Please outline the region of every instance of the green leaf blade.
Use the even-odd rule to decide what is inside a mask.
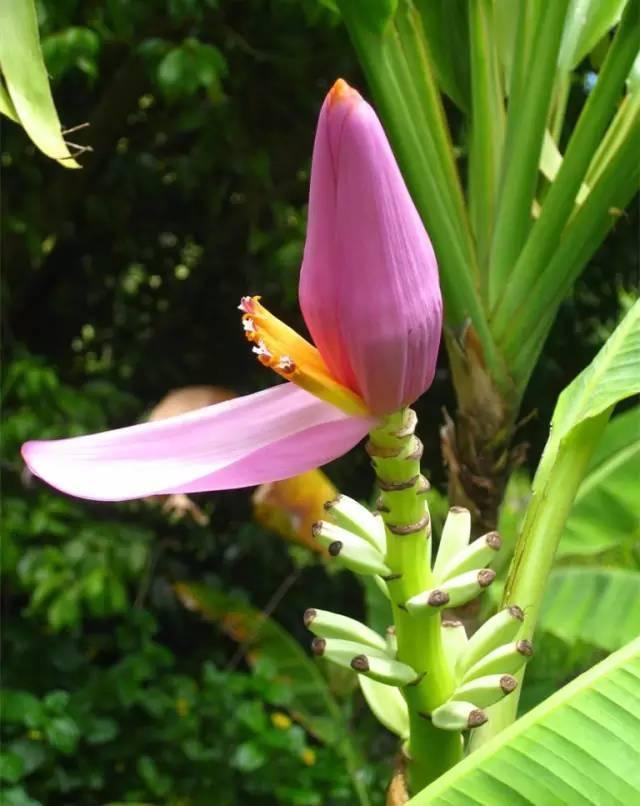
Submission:
[[[417,6],[423,25],[438,82],[443,92],[462,110],[467,110],[469,105],[469,68],[467,47],[468,41],[468,3],[464,0],[429,0],[429,2],[419,2]]]
[[[556,569],[551,575],[541,611],[539,629],[555,636],[569,645],[573,645],[579,642],[608,651],[615,651],[640,634],[640,609],[636,606],[640,598],[640,573],[626,569],[567,566]]]
[[[562,71],[569,71],[576,67],[606,33],[619,20],[627,0],[572,0],[568,14],[558,59],[558,68]]]
[[[491,250],[490,300],[492,307],[501,297],[505,285],[510,279],[511,270],[526,240],[532,221],[531,212],[544,136],[551,99],[557,55],[569,0],[558,0],[535,15],[536,24],[529,62],[514,73],[512,82],[514,86],[509,102],[501,184],[496,212],[496,223]],[[527,16],[529,3],[523,8],[520,28],[531,23]],[[537,67],[530,69],[534,58]]]
[[[409,806],[448,804],[531,804],[538,806],[559,803],[578,806],[584,803],[632,803],[640,790],[640,767],[637,763],[637,750],[640,734],[640,638],[632,642],[569,684],[496,737],[413,798]]]
[[[561,394],[552,421],[553,436],[559,441],[584,420],[595,417],[619,401],[640,392],[640,299],[633,305],[593,361]]]
[[[586,475],[579,489],[559,546],[557,557],[577,557],[592,556],[613,548],[627,548],[640,538],[640,504],[638,496],[638,469],[640,465],[640,405],[612,418],[608,424],[600,444],[593,457]]]
[[[17,123],[20,123],[18,116],[10,96],[6,88],[1,75],[0,76],[0,113]]]
[[[508,331],[508,340],[504,344],[505,356],[518,385],[522,387],[526,384],[555,317],[558,307],[588,261],[613,227],[621,212],[636,192],[640,178],[640,162],[635,157],[637,138],[640,134],[640,118],[628,137],[606,166],[600,179],[590,191],[585,201],[575,212],[564,232],[561,241],[544,274],[538,277],[534,285],[528,287],[527,295],[512,318]]]
[[[505,266],[498,253],[496,273],[504,280],[508,277],[508,286],[499,285],[497,290],[505,292],[492,298],[495,332],[499,342],[507,344],[515,339],[512,326],[517,308],[527,306],[542,312],[546,309],[531,293],[532,285],[545,275],[550,276],[550,264],[560,244],[563,231],[573,211],[575,200],[617,104],[620,94],[637,54],[640,31],[640,0],[630,0],[595,86],[581,113],[568,145],[561,167],[544,203],[541,213],[518,257],[512,249],[507,254],[515,265]],[[556,291],[568,269],[556,270],[555,281]],[[633,163],[630,157],[627,170],[632,170]],[[502,247],[497,240],[493,247]]]
[[[471,64],[472,122],[469,157],[469,183],[468,194],[471,219],[475,235],[481,272],[484,279],[493,227],[499,170],[504,137],[505,116],[503,91],[494,36],[495,23],[492,4],[486,1],[471,3],[469,9],[470,48]]]
[[[10,0],[0,0],[0,66],[15,113],[29,136],[41,151],[67,168],[80,168],[78,164],[72,157],[63,139],[60,123],[53,100],[39,40],[36,13],[32,0],[25,0],[15,3]]]

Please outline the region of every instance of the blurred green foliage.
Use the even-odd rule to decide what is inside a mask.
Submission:
[[[242,491],[199,498],[211,525],[169,521],[154,502],[107,505],[76,501],[51,492],[25,473],[18,450],[24,439],[66,436],[136,422],[171,388],[199,383],[221,384],[245,393],[274,382],[249,356],[235,309],[241,293],[259,293],[294,326],[302,326],[296,303],[297,276],[304,238],[306,193],[315,119],[323,94],[338,74],[363,87],[351,48],[331,2],[184,0],[81,2],[73,0],[39,2],[42,43],[61,118],[66,127],[91,124],[67,136],[94,149],[82,157],[83,171],[66,172],[37,153],[21,129],[7,122],[3,131],[3,235],[2,532],[3,679],[1,775],[6,806],[91,806],[112,801],[165,804],[353,804],[353,780],[337,747],[324,744],[288,715],[274,663],[245,664],[230,638],[184,608],[175,594],[175,583],[190,579],[239,596],[257,609],[273,605],[275,619],[306,645],[300,615],[310,605],[365,617],[365,594],[346,573],[327,575],[319,561],[294,562],[300,555],[251,522],[248,494]],[[540,416],[522,427],[535,465],[558,391],[595,355],[605,330],[618,314],[618,290],[633,286],[637,209],[624,219],[562,310],[524,406]],[[380,803],[397,748],[392,737],[376,725],[351,685],[328,679],[357,750],[356,774]],[[452,404],[447,366],[441,365],[433,390],[419,405],[426,468],[434,484],[435,521],[446,509],[437,435],[442,406]],[[557,649],[530,679],[550,690],[593,660],[593,647],[568,652],[566,643],[547,637]],[[335,462],[329,473],[341,489],[368,499],[372,480],[364,451]],[[367,603],[384,629],[384,609],[371,591]],[[283,601],[276,601],[285,581],[293,580]],[[510,523],[515,524],[520,505],[515,501]]]
[[[253,674],[226,670],[209,661],[192,663],[190,673],[182,672],[179,658],[153,637],[158,628],[150,612],[136,609],[111,637],[103,635],[89,647],[76,644],[71,637],[33,635],[23,626],[11,665],[22,670],[22,678],[7,680],[2,697],[4,736],[0,776],[15,787],[6,791],[4,803],[29,803],[26,793],[36,802],[90,804],[113,800],[178,804],[234,803],[270,796],[271,802],[305,804],[352,802],[353,796],[349,776],[332,751],[314,743],[305,731],[273,706],[280,696],[272,667],[257,667]],[[25,670],[34,663],[40,666],[39,673],[64,686],[36,695],[24,689],[34,676]],[[99,663],[103,655],[121,656],[109,665]],[[43,664],[44,653],[51,656],[51,662]]]
[[[16,461],[8,474],[3,496],[3,583],[5,664],[1,708],[3,736],[0,775],[6,786],[3,804],[103,803],[112,800],[179,804],[234,803],[269,798],[268,802],[309,804],[353,802],[353,773],[382,790],[386,767],[345,766],[336,725],[336,738],[326,747],[313,729],[295,723],[286,710],[296,711],[296,689],[282,683],[282,655],[262,657],[248,669],[219,631],[218,638],[177,600],[172,585],[186,573],[190,560],[199,575],[220,586],[220,579],[206,573],[206,568],[230,573],[239,547],[227,543],[227,563],[203,543],[202,527],[162,525],[175,534],[175,546],[167,533],[163,550],[158,521],[163,520],[150,505],[125,505],[109,510],[55,495],[24,475]],[[78,392],[61,384],[49,366],[22,355],[7,374],[3,444],[6,454],[14,457],[26,431],[59,432],[71,411],[79,431],[104,427],[111,413],[130,407],[131,399],[101,383],[89,382]],[[341,689],[342,705],[334,705],[333,720],[349,719],[353,706],[350,687]],[[256,540],[270,539],[254,526],[236,535],[250,551]],[[285,546],[272,542],[271,547],[288,565]],[[321,682],[322,676],[309,658],[306,662]],[[393,745],[383,743],[381,759]],[[188,545],[189,531],[198,544]],[[365,731],[375,730],[371,718]]]

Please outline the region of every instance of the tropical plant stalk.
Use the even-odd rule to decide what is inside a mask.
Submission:
[[[386,418],[380,427],[371,432],[367,449],[375,469],[380,495],[378,506],[385,524],[387,543],[386,561],[392,573],[387,582],[391,601],[398,646],[398,659],[412,667],[419,675],[417,682],[404,688],[409,709],[410,735],[408,750],[411,787],[416,792],[460,760],[462,753],[460,733],[435,728],[429,718],[432,711],[450,697],[454,684],[442,641],[440,611],[409,613],[403,605],[408,599],[434,586],[431,566],[431,531],[429,513],[425,495],[429,485],[420,472],[421,443],[414,433],[416,418],[412,409],[406,409]]]
[[[589,462],[609,419],[612,409],[608,408],[601,414],[578,425],[561,445],[556,454],[551,444],[545,452],[553,461],[545,461],[544,454],[533,484],[532,505],[528,508],[505,588],[502,606],[507,607],[516,602],[525,603],[523,635],[528,639],[533,636],[545,589],[565,523]],[[516,720],[520,687],[513,694],[492,708],[490,721],[474,732],[469,749],[474,751]],[[524,670],[518,676],[520,683],[524,674]]]
[[[543,456],[533,488],[534,501],[527,513],[503,596],[503,606],[516,602],[526,602],[524,632],[528,637],[533,634],[546,584],[565,523],[589,462],[609,419],[612,409],[608,408],[601,414],[578,425],[561,444],[552,467],[546,464]],[[518,696],[508,701],[515,712]]]
[[[533,495],[527,510],[504,592],[503,605],[508,606],[516,602],[523,607],[525,618],[523,633],[526,638],[533,635],[546,584],[568,515],[590,459],[601,437],[616,402],[640,391],[640,382],[637,370],[640,358],[640,300],[627,313],[591,364],[561,394],[553,416],[550,435],[532,485]],[[472,748],[478,746],[515,720],[518,701],[517,695],[493,709],[489,723],[474,734]]]

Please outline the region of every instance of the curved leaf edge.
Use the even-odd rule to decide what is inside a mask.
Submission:
[[[445,794],[448,789],[467,774],[481,768],[484,761],[492,756],[526,732],[528,728],[537,723],[612,672],[640,656],[640,636],[572,681],[495,737],[416,795],[409,801],[408,806],[425,806],[434,802],[435,797]]]

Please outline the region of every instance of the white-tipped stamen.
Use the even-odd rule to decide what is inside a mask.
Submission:
[[[283,355],[279,360],[276,367],[284,372],[293,372],[296,368],[294,361],[287,355]]]
[[[272,356],[271,352],[268,349],[264,341],[259,339],[257,345],[253,346],[252,351],[254,353],[258,356],[263,356],[267,358],[271,358]]]

